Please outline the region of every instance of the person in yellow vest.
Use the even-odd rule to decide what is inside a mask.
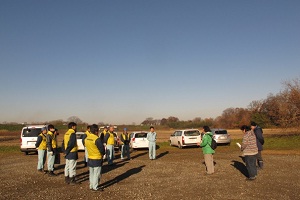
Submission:
[[[108,126],[104,126],[104,127],[103,131],[99,134],[99,136],[103,143],[104,143],[104,138],[106,134],[108,131]]]
[[[108,131],[108,126],[104,126],[103,130],[99,135],[100,139],[102,142],[104,146],[106,152],[106,141],[104,141],[104,138]],[[106,153],[103,158],[104,161],[106,158]]]
[[[106,143],[106,155],[108,163],[108,165],[113,165],[114,151],[115,138],[116,134],[114,132],[114,128],[115,127],[111,126],[110,125],[109,130],[106,134],[104,138],[104,142]]]
[[[103,155],[105,155],[105,150],[103,144],[101,140],[98,136],[99,129],[97,125],[93,124],[90,128],[90,133],[86,138],[84,141],[84,144],[88,152],[88,157],[89,175],[89,179],[90,183],[89,188],[94,191],[102,191],[103,189],[98,187],[100,181],[103,162]]]
[[[46,127],[42,127],[41,132],[38,136],[37,139],[37,141],[35,145],[38,150],[38,162],[37,169],[39,172],[43,172],[44,170],[44,166],[46,158],[46,148],[47,150],[46,139],[47,129]]]
[[[90,133],[90,125],[88,125],[86,131],[84,135],[83,133],[81,137],[82,141],[83,146],[84,145],[84,141]],[[85,165],[84,165],[86,168],[88,161],[88,153],[86,147],[85,148],[85,152],[84,161]]]
[[[56,176],[53,171],[54,171],[54,164],[56,152],[57,144],[55,129],[53,125],[51,124],[48,125],[48,130],[46,138],[47,146],[47,157],[48,171],[48,175],[51,176]]]
[[[76,132],[77,124],[74,122],[70,122],[68,125],[69,130],[65,133],[64,138],[63,144],[64,146],[64,152],[66,160],[65,168],[64,172],[65,176],[65,182],[68,184],[75,185],[76,183],[75,179],[76,173],[76,168],[78,156],[78,149],[76,136]]]
[[[128,132],[127,133],[127,128],[124,128],[124,130],[122,134],[121,135],[121,140],[122,144],[121,149],[121,159],[123,160],[126,154],[128,160],[132,159],[130,157],[130,147],[129,149],[130,136]]]

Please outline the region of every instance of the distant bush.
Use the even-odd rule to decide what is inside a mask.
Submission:
[[[18,131],[20,131],[22,129],[23,125],[19,124],[0,124],[0,130],[5,131],[13,132]]]

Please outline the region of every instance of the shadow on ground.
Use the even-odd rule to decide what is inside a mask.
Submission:
[[[166,152],[161,153],[155,157],[157,158],[155,159],[159,159],[163,157],[168,154],[169,154],[169,151],[164,151]]]
[[[230,162],[233,162],[231,165],[241,172],[245,177],[248,177],[248,172],[246,166],[244,165],[245,164],[239,161],[233,160]]]
[[[147,151],[140,153],[131,157],[133,159],[137,158],[144,155],[148,154],[148,151]]]
[[[101,184],[100,187],[105,188],[109,187],[129,177],[135,174],[137,174],[143,170],[141,169],[145,167],[145,165],[142,165],[142,166],[130,169],[131,170],[128,170],[122,174],[121,174],[113,179]]]

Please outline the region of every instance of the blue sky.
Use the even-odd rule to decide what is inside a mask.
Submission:
[[[89,123],[102,122],[116,124],[140,123],[147,117],[159,118],[175,116],[182,120],[192,119],[196,117],[217,117],[228,107],[247,107],[251,101],[265,99],[270,93],[277,94],[283,87],[281,82],[299,77],[300,73],[300,1],[282,0],[256,1],[230,0],[226,1],[218,0],[144,0],[78,1],[52,0],[46,1],[0,0],[0,90],[1,94],[0,111],[0,122],[31,122],[61,119],[65,120],[71,116],[77,116],[82,120]]]

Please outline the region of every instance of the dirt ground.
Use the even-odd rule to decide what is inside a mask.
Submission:
[[[300,168],[300,156],[296,155],[274,155],[270,154],[264,155],[265,163],[265,169],[259,173],[258,179],[252,182],[246,182],[245,177],[246,171],[240,155],[238,151],[228,153],[225,146],[219,148],[215,156],[215,166],[216,174],[209,176],[204,175],[205,167],[203,164],[201,149],[197,148],[178,149],[175,147],[163,147],[157,150],[157,159],[152,161],[148,159],[148,152],[144,150],[135,151],[131,154],[133,159],[129,161],[120,161],[118,152],[116,155],[115,166],[109,167],[105,164],[103,167],[103,174],[101,180],[101,184],[104,188],[103,192],[92,192],[89,190],[88,169],[84,167],[82,160],[83,152],[80,152],[80,159],[78,160],[77,175],[78,181],[82,183],[76,186],[72,186],[64,184],[64,176],[63,174],[64,162],[60,165],[56,165],[58,177],[49,177],[46,175],[38,173],[36,169],[37,161],[37,155],[33,154],[25,157],[22,153],[12,153],[5,155],[1,155],[0,167],[1,188],[0,199],[91,199],[173,199],[300,199],[300,177],[298,169]]]
[[[60,165],[56,165],[56,169],[57,177],[50,177],[45,174],[38,173],[36,169],[37,163],[37,155],[33,154],[26,156],[20,152],[0,153],[0,199],[293,199],[300,199],[300,154],[293,152],[264,151],[263,156],[265,162],[265,166],[264,170],[260,171],[256,180],[251,182],[244,181],[247,173],[243,162],[241,158],[239,149],[231,146],[222,146],[218,147],[214,156],[215,160],[215,174],[209,176],[205,175],[205,167],[203,164],[203,156],[200,148],[191,148],[179,149],[175,147],[170,147],[165,145],[157,148],[157,160],[149,160],[147,150],[138,150],[131,153],[133,160],[127,161],[121,161],[119,153],[116,153],[115,166],[110,167],[104,163],[100,185],[104,188],[104,192],[93,192],[89,190],[89,181],[88,168],[84,167],[83,160],[83,152],[79,152],[79,157],[77,168],[77,180],[82,184],[74,186],[64,184],[64,158]],[[11,140],[7,141],[1,141],[0,145],[10,145],[18,143],[18,140]]]

